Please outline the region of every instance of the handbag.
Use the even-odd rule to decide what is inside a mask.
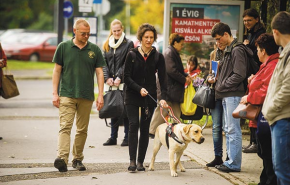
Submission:
[[[180,104],[181,111],[183,115],[189,116],[190,115],[194,115],[196,111],[197,107],[197,105],[193,103],[192,102],[193,97],[194,97],[196,92],[195,91],[194,87],[193,86],[191,82],[185,89],[184,95],[184,99],[183,103]]]
[[[240,103],[234,111],[233,110],[232,116],[235,118],[241,118],[248,119],[253,121],[257,121],[257,119],[261,111],[262,105],[253,105],[249,103],[246,104]]]
[[[16,83],[12,74],[3,74],[2,78],[2,82],[1,95],[4,99],[8,99],[19,95],[19,91]]]
[[[124,106],[123,93],[119,88],[116,90],[112,90],[112,88],[111,86],[104,96],[104,104],[103,108],[99,111],[99,118],[103,119],[104,118],[113,118],[120,117],[123,115],[124,111]]]
[[[198,105],[199,106],[206,108],[214,109],[215,107],[215,91],[212,85],[211,86],[207,86],[209,85],[203,83],[203,84],[199,86],[193,99],[192,102]]]

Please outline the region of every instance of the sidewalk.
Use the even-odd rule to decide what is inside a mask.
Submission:
[[[20,185],[25,184],[34,185],[38,184],[49,185],[54,183],[66,185],[67,184],[99,184],[103,185],[110,184],[116,184],[120,185],[131,184],[145,185],[150,184],[195,184],[201,185],[205,184],[209,185],[220,184],[238,184],[245,185],[258,183],[260,174],[262,170],[262,160],[255,154],[243,154],[242,161],[242,171],[238,173],[226,173],[220,172],[214,168],[208,168],[204,165],[211,161],[214,157],[211,129],[205,129],[203,133],[205,138],[205,142],[199,145],[195,143],[190,143],[181,159],[184,164],[187,171],[184,173],[178,172],[179,177],[175,178],[170,176],[168,160],[168,153],[166,148],[163,146],[157,156],[156,170],[143,173],[127,173],[128,160],[128,147],[119,147],[123,137],[123,127],[120,127],[118,145],[105,147],[101,145],[109,137],[110,129],[105,126],[104,120],[99,119],[97,114],[92,114],[90,124],[88,136],[84,152],[85,156],[84,163],[89,169],[84,172],[74,171],[69,163],[69,172],[62,174],[58,172],[53,166],[53,162],[56,155],[58,124],[58,110],[51,105],[51,81],[49,76],[40,71],[33,77],[36,71],[13,72],[18,85],[21,90],[21,95],[12,99],[6,100],[0,99],[0,134],[4,139],[0,141],[0,183],[7,185]],[[153,140],[150,140],[145,162],[148,167],[152,154],[153,144]],[[29,83],[21,79],[49,79],[41,81],[42,86],[38,88],[29,80]],[[247,145],[249,137],[248,135],[243,135],[243,145]],[[32,90],[38,99],[35,100],[29,95]],[[75,132],[75,126],[72,132],[72,137]],[[19,179],[16,182],[13,178]]]

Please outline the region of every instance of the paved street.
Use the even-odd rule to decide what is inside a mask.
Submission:
[[[85,158],[83,162],[89,169],[84,172],[75,171],[69,163],[69,172],[65,173],[59,173],[53,166],[53,162],[56,156],[58,128],[59,128],[58,114],[58,110],[51,105],[51,80],[18,80],[17,83],[21,95],[8,100],[0,99],[0,134],[4,139],[0,141],[0,182],[5,185],[40,184],[46,185],[55,183],[64,184],[96,184],[100,185],[113,184],[123,185],[128,184],[158,184],[165,183],[170,185],[177,184],[205,184],[209,185],[216,184],[247,184],[258,181],[262,163],[256,154],[243,154],[243,159],[247,160],[243,163],[242,172],[226,174],[220,173],[214,168],[206,168],[205,164],[213,159],[213,151],[211,129],[204,129],[204,135],[206,140],[201,146],[191,142],[182,159],[187,172],[183,173],[179,172],[179,177],[175,178],[170,176],[168,160],[168,153],[166,148],[162,147],[157,157],[156,171],[148,171],[140,173],[128,173],[127,170],[129,159],[128,152],[128,148],[120,146],[123,136],[123,127],[120,127],[118,145],[116,146],[102,146],[109,136],[110,132],[110,128],[106,127],[104,120],[99,119],[96,113],[92,113],[87,142],[84,150]],[[153,140],[150,140],[147,154],[145,164],[148,165],[151,158],[153,145]],[[74,126],[72,133],[74,137],[75,130]],[[244,140],[244,145],[249,141]]]

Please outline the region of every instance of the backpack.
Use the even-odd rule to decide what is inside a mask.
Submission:
[[[254,75],[259,71],[259,67],[260,68],[258,63],[254,60],[253,56],[250,56],[247,52],[247,70],[246,77],[243,82],[245,91],[246,91],[248,84],[248,79],[252,74]],[[239,46],[243,48],[245,51],[247,46],[246,46],[242,43],[241,42],[237,42],[237,43],[233,45],[233,48],[237,46]]]

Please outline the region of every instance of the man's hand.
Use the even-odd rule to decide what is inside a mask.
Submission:
[[[96,106],[98,111],[101,110],[104,105],[104,102],[103,95],[99,95],[96,101]]]
[[[53,105],[57,108],[59,108],[60,103],[60,99],[58,95],[59,94],[55,94],[54,96],[53,94],[53,101],[52,99]]]

